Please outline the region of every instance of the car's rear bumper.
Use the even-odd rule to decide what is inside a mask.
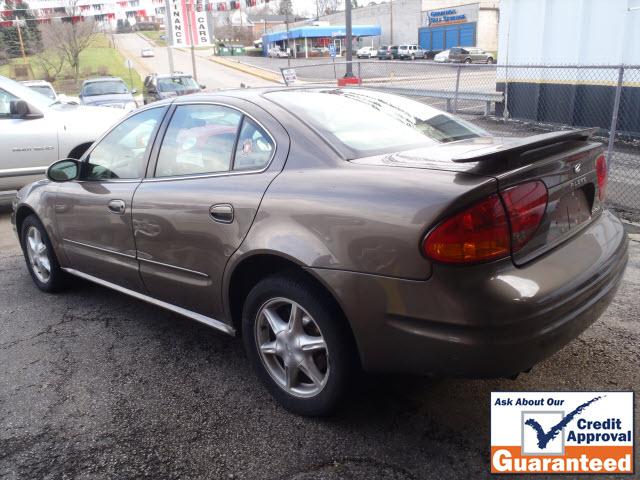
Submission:
[[[515,267],[509,259],[482,265],[459,267],[434,265],[432,277],[425,281],[412,281],[359,273],[313,268],[313,272],[333,292],[346,314],[354,332],[364,369],[371,372],[397,372],[489,377],[512,375],[527,369],[560,349],[592,324],[610,303],[622,278],[627,261],[627,240],[622,225],[612,214],[605,212],[600,218],[566,243],[544,256],[521,267]]]

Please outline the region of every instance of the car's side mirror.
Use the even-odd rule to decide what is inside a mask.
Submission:
[[[138,90],[135,88],[131,90],[131,93],[135,95],[136,94],[138,93]]]
[[[30,105],[25,101],[20,99],[15,100],[10,100],[10,112],[11,116],[18,118],[27,119],[31,119],[42,118],[44,115],[38,110],[34,107]]]
[[[204,90],[205,88],[206,90],[206,85],[202,84],[200,84],[199,87]]]
[[[75,159],[64,159],[56,162],[49,166],[46,173],[48,179],[54,182],[64,182],[74,180],[79,177],[80,169],[80,162]]]

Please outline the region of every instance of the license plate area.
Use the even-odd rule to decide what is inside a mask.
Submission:
[[[562,195],[557,202],[554,210],[551,215],[549,233],[546,240],[552,242],[559,238],[569,234],[571,230],[579,227],[590,220],[591,216],[593,201],[593,193],[586,191],[594,188],[591,184],[583,187],[577,188]]]
[[[558,185],[549,189],[549,200],[545,217],[533,238],[524,248],[513,255],[514,263],[521,266],[539,255],[553,248],[575,234],[591,221],[592,217],[598,212],[594,209],[595,186],[591,178],[585,177],[581,180],[568,182]]]

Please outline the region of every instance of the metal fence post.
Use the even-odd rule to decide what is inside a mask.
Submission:
[[[610,169],[612,163],[616,129],[620,103],[624,76],[624,66],[621,65],[618,70],[618,80],[615,93],[612,115],[609,137],[607,152],[607,169]]]
[[[360,80],[360,83],[362,83],[361,70],[361,61],[358,61],[357,64],[357,76]]]
[[[459,89],[460,75],[462,66],[458,64],[456,75],[456,81],[454,99],[453,113],[456,113],[458,109],[458,99]]]

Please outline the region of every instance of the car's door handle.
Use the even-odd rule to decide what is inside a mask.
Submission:
[[[125,206],[125,202],[121,200],[111,200],[108,204],[108,209],[113,213],[120,214],[124,214],[125,212],[126,207]]]
[[[210,207],[209,212],[211,217],[216,221],[222,223],[232,223],[234,219],[234,213],[233,206],[229,204],[215,204]]]

